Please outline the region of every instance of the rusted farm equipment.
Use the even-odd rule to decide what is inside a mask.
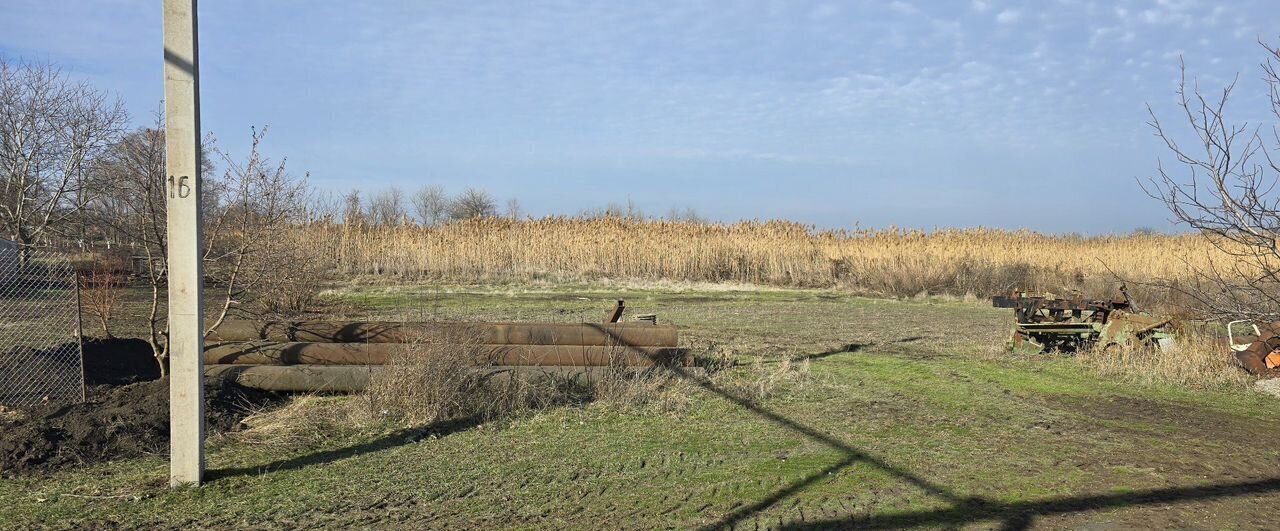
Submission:
[[[1261,375],[1280,366],[1280,320],[1261,327],[1251,321],[1241,320],[1228,323],[1227,328],[1228,342],[1239,365],[1248,372],[1255,375]],[[1237,337],[1251,338],[1252,340],[1237,343]],[[1245,327],[1245,333],[1237,336],[1237,330]]]
[[[1111,299],[1086,299],[1078,294],[1069,298],[1060,298],[1050,294],[1029,294],[1017,291],[1010,296],[993,297],[993,307],[1014,309],[1015,321],[1010,346],[1015,351],[1033,353],[1053,351],[1070,352],[1095,346],[1108,347],[1112,346],[1145,345],[1166,350],[1174,346],[1174,336],[1168,330],[1169,319],[1139,313],[1126,290],[1122,286],[1119,297]]]

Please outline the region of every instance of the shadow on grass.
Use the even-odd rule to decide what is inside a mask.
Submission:
[[[1280,492],[1280,478],[1193,487],[1156,489],[1121,494],[1072,496],[1015,502],[998,502],[982,497],[961,496],[952,490],[845,443],[833,436],[789,418],[719,387],[681,367],[667,366],[668,371],[739,406],[758,417],[831,448],[843,455],[839,461],[775,491],[755,502],[736,508],[702,529],[733,529],[746,520],[799,493],[842,469],[860,463],[867,464],[950,504],[948,508],[870,516],[795,522],[785,525],[782,529],[891,529],[922,526],[956,526],[960,524],[999,521],[1001,529],[1028,529],[1039,516],[1091,511],[1108,508],[1184,502],[1265,493]],[[868,346],[855,343],[808,357],[818,359],[846,352],[854,352]],[[598,327],[623,347],[635,348],[604,327]],[[914,342],[924,338],[910,337],[892,343]]]
[[[322,451],[280,460],[256,466],[209,470],[206,474],[206,480],[211,481],[238,476],[247,476],[279,471],[294,470],[309,466],[333,462],[361,455],[378,452],[412,443],[431,436],[441,437],[473,428],[483,423],[479,417],[469,417],[439,422],[424,426],[401,429],[380,436],[372,440],[341,448]]]
[[[807,360],[811,361],[818,360],[841,354],[859,352],[869,347],[873,347],[882,344],[875,342],[861,343],[857,342],[853,342],[818,353],[808,354],[804,354],[790,358],[790,362],[797,362]],[[911,336],[883,343],[883,345],[902,344],[916,342],[926,338],[922,336]],[[778,360],[770,360],[763,363],[778,363]]]
[[[895,529],[928,525],[972,523],[986,521],[1000,521],[1002,529],[1027,529],[1033,524],[1036,517],[1153,504],[1166,504],[1280,492],[1280,478],[1253,481],[1227,483],[1197,487],[1166,488],[1118,494],[1071,496],[1031,501],[998,503],[979,498],[970,498],[965,504],[941,509],[886,514],[877,516],[855,517],[820,520],[784,525],[782,529],[799,530],[843,528],[872,529]]]

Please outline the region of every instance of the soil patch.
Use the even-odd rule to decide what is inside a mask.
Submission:
[[[10,477],[20,474],[125,458],[168,453],[169,435],[169,387],[167,378],[116,386],[98,386],[90,388],[88,401],[84,403],[52,403],[36,406],[5,417],[0,422],[4,434],[0,439],[0,476]],[[239,430],[241,420],[251,412],[281,399],[277,394],[248,388],[220,379],[213,379],[206,384],[205,397],[208,432],[213,433]]]
[[[86,386],[109,385],[121,385],[150,380],[156,380],[161,376],[150,346],[145,340],[134,338],[111,338],[107,339],[86,337],[83,344],[85,382]]]

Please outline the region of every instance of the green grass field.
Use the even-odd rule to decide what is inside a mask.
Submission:
[[[169,490],[164,456],[97,465],[40,477],[0,480],[0,522],[11,528],[368,528],[636,528],[719,529],[1127,527],[1264,528],[1273,525],[1272,506],[1280,500],[1280,427],[1274,399],[1238,390],[1199,391],[1107,381],[1068,358],[1015,358],[997,352],[1011,316],[979,302],[869,300],[826,291],[596,287],[357,287],[331,294],[352,317],[597,321],[614,299],[625,298],[632,313],[657,313],[660,321],[680,325],[691,347],[730,354],[739,364],[710,381],[692,377],[663,400],[635,407],[602,402],[550,409],[482,425],[382,426],[342,430],[287,452],[223,437],[210,443],[210,481],[201,488]],[[761,390],[760,375],[779,375]],[[341,397],[316,401],[336,408]]]

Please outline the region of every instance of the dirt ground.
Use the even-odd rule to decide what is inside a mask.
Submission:
[[[7,477],[44,472],[113,460],[165,454],[168,450],[169,408],[168,379],[159,379],[159,370],[145,342],[138,340],[94,340],[85,344],[86,401],[54,401],[23,408],[11,408],[0,424],[0,475]],[[279,401],[280,396],[222,381],[210,381],[206,387],[205,396],[208,430],[213,433],[235,430],[245,414]]]

